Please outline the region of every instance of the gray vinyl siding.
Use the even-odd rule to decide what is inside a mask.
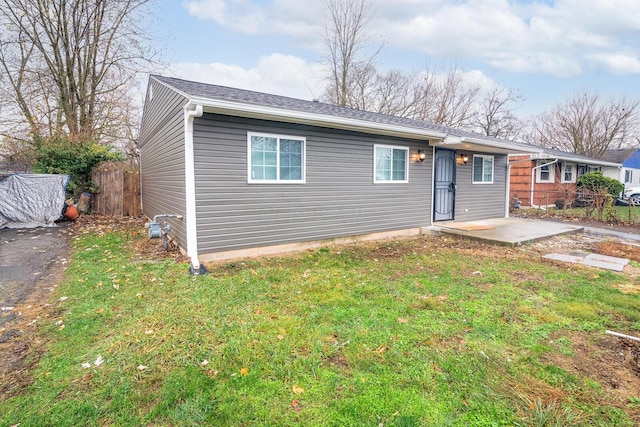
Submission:
[[[185,197],[185,170],[183,108],[187,101],[185,97],[159,83],[152,80],[153,90],[153,98],[149,100],[149,93],[147,94],[139,144],[141,169],[141,191],[143,214],[150,218],[158,214],[178,214],[185,215],[186,206]],[[180,246],[186,247],[185,220],[170,220],[172,227],[171,235],[175,238]]]
[[[208,114],[194,121],[194,137],[198,248],[200,254],[280,244],[309,241],[411,228],[429,225],[431,216],[431,152],[426,141],[408,140],[308,126]],[[247,184],[247,132],[290,135],[306,138],[306,184]],[[374,144],[395,145],[409,147],[409,184],[373,184],[373,156]],[[429,156],[423,163],[417,161],[417,149],[426,150]]]
[[[472,180],[473,170],[473,153],[469,153],[469,163],[466,165],[458,165],[456,169],[456,180],[457,188],[455,202],[455,220],[460,221],[465,221],[478,220],[492,218],[503,218],[505,214],[506,175],[508,158],[505,154],[493,154],[494,158],[494,171],[492,184],[473,184]],[[493,155],[486,153],[475,153],[483,155]]]

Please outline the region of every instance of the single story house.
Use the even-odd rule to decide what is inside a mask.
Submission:
[[[510,193],[511,201],[519,200],[522,206],[550,206],[555,204],[557,199],[571,200],[578,196],[576,185],[578,178],[587,172],[602,171],[605,176],[615,179],[619,178],[621,165],[618,163],[601,160],[549,148],[542,148],[542,152],[529,155],[513,155],[509,156],[510,168]]]
[[[603,155],[602,160],[621,164],[622,166],[619,172],[619,177],[616,178],[625,185],[625,188],[640,187],[640,148],[632,148],[608,150]]]
[[[170,219],[171,237],[191,259],[193,269],[197,274],[201,263],[245,256],[262,255],[320,245],[330,240],[363,239],[415,234],[438,221],[465,221],[508,216],[509,154],[540,152],[539,148],[452,129],[420,121],[340,107],[315,101],[308,101],[155,75],[149,77],[140,135],[141,189],[143,213],[150,218],[159,214],[175,214],[183,217]]]

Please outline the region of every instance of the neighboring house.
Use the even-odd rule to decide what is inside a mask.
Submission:
[[[510,155],[510,191],[511,201],[520,200],[522,206],[550,206],[555,204],[557,200],[562,199],[567,201],[579,198],[579,194],[576,187],[577,179],[587,172],[602,171],[604,175],[611,178],[618,179],[620,172],[620,164],[574,154],[548,148],[541,148],[544,152],[532,155]]]
[[[627,148],[625,149],[607,150],[603,155],[602,160],[621,164],[622,166],[616,179],[625,184],[625,188],[637,187],[640,186],[640,148]]]
[[[261,93],[153,75],[149,80],[139,142],[143,212],[148,218],[160,214],[181,214],[183,219],[170,219],[172,237],[191,259],[194,270],[199,271],[201,262],[286,251],[322,244],[329,239],[359,239],[414,234],[437,221],[474,220],[508,216],[508,154],[541,152],[538,148],[451,129],[419,121]]]

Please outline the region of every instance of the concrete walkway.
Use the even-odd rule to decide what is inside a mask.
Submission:
[[[455,222],[447,222],[437,223],[425,231],[437,232],[448,234],[463,236],[468,238],[506,246],[518,246],[530,243],[558,235],[572,233],[579,233],[585,231],[583,226],[539,220],[519,218],[497,218],[463,223]],[[473,229],[477,227],[485,227],[489,229]]]

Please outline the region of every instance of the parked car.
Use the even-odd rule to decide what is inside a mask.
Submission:
[[[640,206],[640,187],[631,187],[633,188],[628,188],[623,191],[622,196],[618,200],[619,204],[628,205],[630,204],[634,206]]]

